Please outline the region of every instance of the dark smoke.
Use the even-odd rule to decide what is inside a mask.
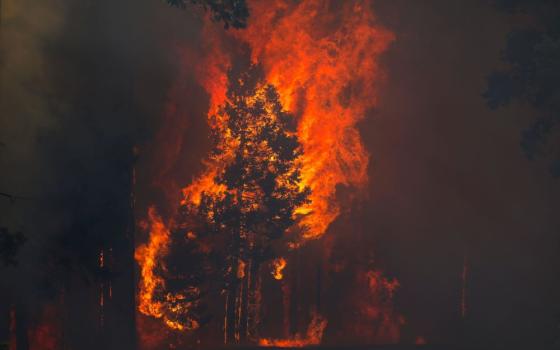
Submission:
[[[18,348],[25,348],[26,328],[33,330],[45,322],[61,326],[53,337],[73,349],[134,349],[134,264],[133,259],[135,218],[131,202],[131,193],[141,187],[147,195],[155,185],[139,177],[135,188],[133,182],[133,169],[138,166],[146,173],[150,172],[149,146],[161,124],[161,115],[167,102],[167,94],[181,63],[175,49],[177,41],[184,47],[197,47],[197,33],[201,24],[202,11],[178,11],[156,1],[97,1],[93,2],[51,1],[38,4],[31,1],[2,1],[2,97],[0,139],[5,146],[0,149],[2,176],[0,183],[1,190],[26,199],[1,202],[1,225],[24,234],[28,241],[15,257],[18,266],[1,268],[0,340],[7,340],[9,310],[16,310],[18,329]],[[99,300],[99,285],[110,283],[113,296],[111,302],[105,301],[104,325],[100,327]],[[103,250],[107,260],[105,268],[99,266],[99,254]],[[52,305],[56,311],[47,316],[43,310]],[[206,100],[202,97],[192,101],[203,106]],[[193,89],[197,93],[193,81],[186,81]],[[142,211],[142,203],[138,203],[138,212]],[[199,115],[188,116],[201,119]]]

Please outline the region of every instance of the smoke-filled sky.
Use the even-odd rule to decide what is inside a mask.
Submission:
[[[558,182],[549,176],[545,163],[527,161],[519,147],[520,132],[533,120],[535,113],[520,104],[496,112],[488,110],[481,95],[485,88],[485,75],[500,66],[500,51],[504,45],[504,37],[519,21],[507,15],[497,13],[484,1],[465,1],[391,2],[377,1],[378,15],[381,21],[395,32],[398,39],[385,57],[389,77],[380,97],[380,106],[363,125],[364,139],[372,153],[370,206],[364,210],[372,232],[379,241],[378,252],[388,264],[388,268],[401,279],[400,301],[403,308],[410,308],[409,317],[428,333],[451,332],[459,308],[458,287],[464,250],[467,249],[470,268],[467,298],[469,319],[465,336],[486,341],[498,337],[520,340],[537,339],[550,333],[558,324],[558,310],[554,301],[558,291]]]
[[[398,279],[401,285],[395,297],[395,307],[406,320],[402,338],[410,341],[420,336],[431,342],[538,342],[551,343],[560,321],[557,299],[559,288],[560,187],[542,162],[526,160],[519,146],[521,131],[535,118],[535,111],[519,103],[497,111],[490,110],[482,97],[488,74],[501,66],[500,55],[507,33],[525,20],[496,10],[489,1],[405,0],[376,0],[373,4],[379,22],[397,37],[380,60],[387,76],[379,88],[378,104],[358,126],[370,156],[368,196],[344,212],[328,233],[349,237],[338,254],[352,254],[354,247],[366,245],[385,274]],[[0,197],[0,225],[24,232],[28,240],[18,256],[18,267],[1,267],[0,296],[9,303],[0,306],[4,315],[14,303],[32,309],[38,298],[48,299],[52,285],[65,285],[77,301],[95,277],[88,272],[102,243],[116,225],[125,226],[117,213],[129,204],[130,165],[136,157],[137,214],[144,212],[148,204],[158,202],[164,214],[166,199],[198,173],[210,143],[205,121],[209,98],[195,80],[198,53],[203,47],[201,32],[204,19],[201,11],[174,9],[157,0],[126,1],[2,0],[1,6],[0,191],[24,197],[12,203]],[[464,256],[467,260],[466,319],[459,318]],[[72,326],[74,334],[88,335],[86,321]],[[177,120],[164,122],[163,115],[174,115]],[[183,144],[162,137],[174,134]],[[160,130],[162,125],[176,125],[172,130]],[[168,113],[171,107],[185,113]]]

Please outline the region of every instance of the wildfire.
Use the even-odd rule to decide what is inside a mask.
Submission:
[[[250,3],[251,15],[247,29],[236,34],[251,46],[253,60],[262,63],[269,82],[277,87],[283,104],[287,109],[298,116],[298,137],[303,146],[302,185],[311,188],[311,202],[299,208],[299,213],[308,215],[301,222],[306,240],[320,237],[340,212],[340,204],[334,199],[337,185],[353,186],[360,189],[368,183],[367,171],[369,156],[363,145],[356,125],[377,102],[376,87],[383,75],[378,65],[378,56],[383,53],[394,38],[393,34],[377,24],[369,1],[342,1],[308,0],[299,2],[283,1],[274,2],[254,1]]]
[[[139,296],[139,309],[143,314],[153,316],[160,319],[163,315],[162,308],[162,303],[154,300],[154,294],[157,289],[162,289],[165,285],[165,281],[156,272],[156,267],[161,256],[165,255],[168,250],[169,236],[169,232],[162,219],[157,213],[155,207],[149,207],[148,216],[150,223],[150,235],[148,244],[138,246],[135,252],[135,258],[141,268],[141,282]]]
[[[292,338],[284,339],[273,339],[265,338],[259,339],[259,346],[289,348],[311,346],[320,344],[323,336],[324,331],[327,325],[327,319],[316,313],[314,313],[311,321],[306,332],[305,336],[298,334],[294,335]]]

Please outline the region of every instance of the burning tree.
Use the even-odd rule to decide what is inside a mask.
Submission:
[[[277,310],[284,318],[284,337],[307,345],[318,344],[315,330],[324,329],[321,315],[313,317],[307,332],[299,327],[302,308],[296,301],[304,295],[298,283],[301,269],[296,260],[285,269],[287,256],[277,248],[284,247],[283,236],[290,240],[289,248],[296,250],[308,242],[323,236],[348,202],[336,194],[338,188],[364,190],[367,185],[369,156],[356,126],[378,102],[378,84],[385,77],[378,58],[394,39],[394,35],[380,26],[369,0],[345,1],[332,8],[331,0],[308,1],[250,1],[251,19],[245,30],[235,30],[227,36],[215,25],[205,27],[201,35],[206,44],[193,73],[209,97],[208,122],[215,143],[204,172],[184,188],[179,214],[163,221],[161,231],[152,219],[148,243],[138,246],[137,257],[142,273],[139,296],[139,312],[161,320],[175,330],[200,318],[194,305],[206,303],[211,315],[223,315],[222,304],[213,301],[226,299],[225,317],[203,328],[204,321],[195,323],[201,327],[200,332],[183,332],[195,337],[213,334],[215,324],[223,322],[226,342],[235,343],[255,339],[260,293],[259,269],[269,258],[277,258],[271,264],[274,279],[285,279],[281,289],[283,308],[263,310],[262,314],[272,322]],[[258,62],[262,67],[239,63],[239,50],[232,49],[232,44],[248,47],[252,62]],[[331,244],[326,241],[325,248],[320,247],[321,268],[328,268]],[[174,105],[166,111],[170,122],[186,113]],[[182,90],[182,77],[168,96],[172,102]],[[182,291],[197,291],[185,299],[170,298]],[[317,305],[321,297],[321,273],[317,273]],[[200,254],[205,261],[199,269],[194,254]],[[179,0],[170,3],[181,4],[203,3],[197,1]],[[229,1],[211,1],[216,4],[243,4]],[[169,137],[181,144],[180,136],[169,133]],[[186,306],[190,301],[192,306],[179,312],[177,306]],[[262,319],[263,334],[269,323]],[[268,290],[263,275],[263,290]],[[264,339],[273,344],[279,339]],[[223,67],[235,67],[227,73]],[[329,275],[322,284],[329,285]],[[296,117],[289,116],[285,110],[292,112]],[[326,313],[332,307],[324,305]]]
[[[275,87],[264,82],[261,69],[258,65],[245,63],[232,68],[228,74],[228,89],[226,102],[212,119],[215,143],[210,158],[217,165],[212,190],[203,190],[198,201],[186,201],[183,208],[184,218],[196,216],[204,227],[197,230],[222,241],[225,252],[222,268],[225,298],[224,339],[226,343],[242,343],[255,337],[258,320],[259,287],[260,283],[259,272],[263,262],[275,256],[272,243],[282,237],[297,220],[296,209],[308,201],[309,189],[301,184],[300,173],[301,166],[299,160],[302,150],[296,135],[296,124],[294,118],[283,109]]]

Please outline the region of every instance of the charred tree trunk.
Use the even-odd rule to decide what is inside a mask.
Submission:
[[[255,258],[253,253],[249,253],[244,265],[243,277],[240,283],[238,298],[240,302],[238,306],[238,321],[239,343],[244,344],[250,343],[256,339],[260,305],[260,278],[259,274],[260,266],[259,260]]]
[[[281,291],[282,289],[283,309],[283,337],[287,339],[290,335],[291,328],[290,321],[291,297],[291,293],[290,284],[286,277],[285,279],[282,280]]]
[[[115,231],[120,232],[120,234],[108,239],[105,247],[101,251],[103,259],[100,263],[102,274],[99,299],[100,317],[99,321],[101,341],[107,349],[131,350],[137,349],[136,320],[136,285],[134,252],[135,246],[135,198],[134,194],[135,184],[135,164],[137,156],[137,151],[135,147],[130,147],[123,156],[127,163],[128,178],[123,181],[123,190],[119,193],[122,197],[122,216],[115,225]]]
[[[260,262],[256,259],[252,259],[249,269],[248,290],[247,323],[247,329],[246,334],[249,341],[257,340],[258,336],[258,327],[260,311]]]

